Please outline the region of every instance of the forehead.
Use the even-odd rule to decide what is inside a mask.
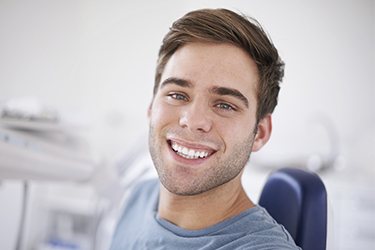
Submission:
[[[206,88],[214,85],[216,86],[233,88],[237,89],[250,99],[255,98],[255,94],[258,81],[258,71],[255,63],[245,51],[233,45],[228,44],[198,43],[190,43],[178,49],[170,58],[165,67],[161,78],[161,82],[166,79],[171,77],[175,77],[188,80],[197,88]]]

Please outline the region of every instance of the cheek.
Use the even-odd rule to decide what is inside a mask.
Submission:
[[[150,123],[155,127],[159,127],[174,120],[178,115],[176,114],[178,114],[174,108],[172,111],[172,108],[162,104],[158,103],[154,103],[150,111]]]
[[[246,147],[246,152],[250,150],[254,139],[254,135],[253,133],[255,122],[246,120],[247,121],[240,121],[232,121],[228,123],[227,122],[223,122],[217,125],[217,129],[220,136],[225,145],[225,151],[229,152],[236,151],[240,150],[241,148],[245,149]]]
[[[241,119],[239,120],[227,120],[225,121],[221,120],[221,121],[216,123],[216,127],[219,133],[223,138],[224,140],[228,141],[239,140],[243,140],[244,138],[248,138],[250,134],[252,134],[254,129],[255,123],[253,120],[247,119]]]

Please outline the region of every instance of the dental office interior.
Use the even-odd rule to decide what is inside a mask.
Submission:
[[[297,167],[317,173],[325,184],[328,195],[328,249],[336,250],[373,249],[375,242],[375,116],[373,101],[375,94],[375,2],[371,0],[296,1],[292,0],[184,1],[113,1],[1,0],[0,6],[0,250],[108,249],[116,222],[131,187],[139,179],[156,177],[148,152],[147,139],[148,128],[147,109],[151,99],[157,53],[162,39],[172,22],[190,10],[201,8],[228,8],[256,18],[271,37],[286,65],[278,104],[273,115],[273,130],[271,139],[261,152],[253,153],[244,173],[243,184],[251,199],[257,201],[265,181],[271,172],[282,167]]]

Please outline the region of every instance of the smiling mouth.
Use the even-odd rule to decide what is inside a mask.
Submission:
[[[174,141],[168,141],[169,144],[172,150],[178,155],[186,159],[203,159],[207,158],[213,154],[215,152],[212,150],[206,149],[208,150],[200,149],[195,149],[184,146],[181,145]]]

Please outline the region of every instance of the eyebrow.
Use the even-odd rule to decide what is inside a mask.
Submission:
[[[214,87],[209,91],[211,92],[218,95],[226,96],[226,95],[234,97],[242,101],[247,108],[249,107],[249,102],[247,98],[239,91],[235,89],[224,87]]]
[[[192,83],[187,80],[179,78],[173,77],[172,77],[165,79],[161,84],[161,88],[165,87],[166,85],[173,84],[183,87],[186,87],[191,88],[193,86]]]

